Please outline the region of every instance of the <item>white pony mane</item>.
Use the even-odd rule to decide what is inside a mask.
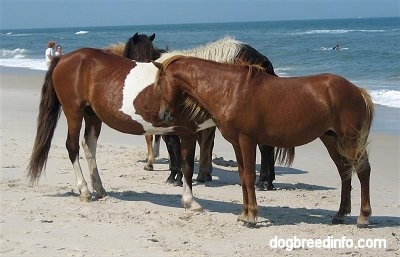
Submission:
[[[182,55],[186,56],[197,57],[218,62],[226,62],[230,63],[236,58],[240,51],[243,45],[243,43],[234,39],[234,38],[228,36],[221,39],[193,49],[187,50],[178,50],[170,52],[163,53],[160,58],[155,61],[162,62],[171,57],[177,55]]]

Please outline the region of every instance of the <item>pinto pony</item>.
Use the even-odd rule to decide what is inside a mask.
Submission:
[[[343,223],[345,215],[351,212],[351,173],[356,172],[361,184],[361,206],[357,224],[361,227],[366,226],[371,212],[369,189],[370,169],[366,148],[374,111],[374,106],[366,90],[358,87],[342,77],[331,74],[323,74],[303,77],[283,78],[271,76],[257,66],[224,64],[195,58],[176,56],[159,65],[160,71],[156,81],[162,96],[160,115],[167,122],[179,118],[200,123],[205,120],[212,118],[223,135],[233,146],[237,160],[243,195],[243,211],[237,219],[253,226],[257,218],[257,205],[254,186],[256,174],[255,170],[256,148],[257,144],[262,144],[280,147],[293,147],[303,145],[320,138],[326,147],[339,172],[342,183],[341,201],[339,209],[333,219],[333,223]],[[198,205],[193,199],[192,185],[184,181],[183,205],[190,208],[193,204]],[[184,178],[191,178],[191,174],[184,173]]]
[[[37,181],[45,167],[53,135],[62,109],[67,120],[68,130],[66,145],[70,160],[74,168],[81,199],[88,200],[92,197],[83,175],[79,159],[79,138],[83,120],[85,120],[84,136],[82,142],[83,149],[87,160],[95,198],[101,198],[107,195],[97,170],[96,153],[97,142],[103,122],[113,129],[125,133],[137,135],[174,133],[195,133],[198,128],[194,128],[188,132],[182,127],[183,131],[178,127],[169,127],[158,117],[160,99],[158,92],[151,86],[155,80],[158,69],[153,63],[139,63],[99,49],[83,48],[53,59],[46,74],[42,90],[38,116],[36,137],[28,167],[28,177],[32,183]]]

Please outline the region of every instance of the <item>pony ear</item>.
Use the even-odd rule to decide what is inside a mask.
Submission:
[[[138,32],[136,32],[132,37],[132,41],[135,43],[139,38]]]
[[[155,33],[154,33],[148,38],[152,41],[155,39]]]
[[[154,61],[151,62],[159,69],[163,68],[162,67],[162,63]]]

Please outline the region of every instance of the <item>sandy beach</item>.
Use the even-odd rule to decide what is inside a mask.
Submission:
[[[206,184],[195,184],[193,188],[195,197],[204,208],[204,212],[194,212],[184,209],[180,202],[182,187],[174,187],[164,182],[169,173],[167,151],[162,141],[161,155],[156,162],[154,171],[143,170],[146,150],[144,137],[123,134],[113,130],[104,125],[99,140],[97,160],[101,177],[108,196],[101,200],[90,202],[80,202],[74,172],[65,147],[66,131],[66,120],[62,113],[53,139],[46,170],[37,186],[29,187],[26,177],[26,171],[36,131],[36,121],[44,72],[0,67],[1,88],[1,165],[0,256],[7,256],[241,256],[400,256],[400,154],[399,109],[377,106],[375,120],[370,137],[369,152],[372,169],[371,180],[371,196],[372,214],[369,228],[360,229],[355,226],[360,206],[360,184],[357,177],[353,175],[352,212],[343,225],[331,225],[331,219],[339,207],[340,197],[340,179],[334,164],[320,141],[296,148],[296,156],[292,168],[276,166],[276,191],[256,192],[259,209],[259,224],[254,228],[249,228],[236,221],[242,207],[242,194],[236,167],[228,167],[214,164],[213,181]],[[214,156],[227,161],[235,159],[232,147],[217,133]],[[292,250],[291,243],[297,240],[325,240],[325,247],[305,245]],[[82,158],[81,162],[86,181],[90,183],[86,160]],[[337,247],[326,245],[334,239],[347,243]],[[372,242],[385,242],[385,247],[372,246]]]

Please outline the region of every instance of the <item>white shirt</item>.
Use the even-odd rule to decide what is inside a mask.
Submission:
[[[53,48],[47,48],[45,52],[45,58],[47,66],[49,67],[51,62],[51,58],[55,55],[54,54]]]

